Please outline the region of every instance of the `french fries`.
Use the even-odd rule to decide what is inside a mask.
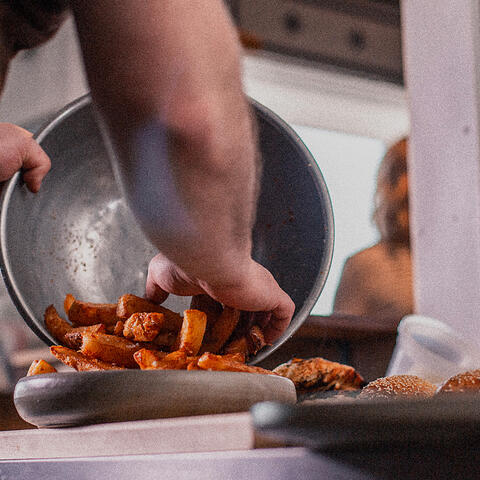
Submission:
[[[191,362],[195,362],[196,358],[189,357],[186,352],[180,351],[175,351],[163,356],[161,352],[157,352],[146,349],[142,349],[135,353],[134,356],[135,360],[142,370],[148,370],[152,369],[163,370],[179,370],[186,369]]]
[[[192,356],[197,354],[200,349],[203,339],[206,327],[207,317],[205,313],[195,309],[190,309],[184,311],[184,317],[178,341],[178,350],[183,351]]]
[[[208,352],[219,352],[225,344],[232,334],[240,319],[240,311],[230,307],[224,307],[223,311],[217,320],[212,326],[212,327],[207,333],[205,340],[200,351],[201,353]]]
[[[113,328],[111,332],[109,331],[106,333],[112,333],[115,335],[119,336],[123,336],[124,324],[124,322],[120,320],[119,319]]]
[[[133,356],[135,352],[144,347],[140,344],[136,343],[124,338],[113,335],[98,333],[87,333],[82,334],[82,343],[79,351],[86,356],[90,358],[95,358],[110,363],[129,368],[138,368]]]
[[[104,324],[100,324],[83,327],[74,327],[65,320],[61,318],[53,305],[51,305],[46,309],[44,317],[45,323],[47,328],[57,341],[64,345],[75,349],[78,348],[81,343],[81,334],[85,332],[90,332],[94,333],[99,332],[105,332],[106,328]]]
[[[165,317],[163,313],[149,312],[150,313],[143,312],[145,313],[135,313],[130,316],[128,320],[124,323],[123,332],[123,337],[136,341],[144,341],[146,342],[154,340],[159,333],[165,321]]]
[[[239,353],[245,355],[243,356],[247,356],[248,352],[248,347],[247,338],[246,336],[242,336],[232,340],[225,346],[224,351],[227,354],[232,354]]]
[[[116,315],[119,319],[125,320],[135,313],[148,313],[150,312],[163,313],[165,317],[165,328],[171,331],[179,332],[183,319],[179,314],[145,299],[131,294],[125,294],[120,297],[117,304]]]
[[[106,326],[103,324],[98,324],[94,325],[81,327],[73,327],[70,331],[65,334],[64,341],[64,345],[74,349],[79,349],[81,345],[82,341],[82,335],[85,333],[106,333]]]
[[[66,365],[71,367],[78,371],[107,370],[120,370],[124,368],[107,362],[93,358],[89,358],[81,353],[63,346],[52,346],[50,349],[51,353],[59,360]]]
[[[264,347],[267,345],[264,337],[263,332],[258,325],[253,325],[247,334],[247,338],[248,354],[250,355],[254,355]]]
[[[27,376],[32,376],[42,374],[52,373],[56,373],[57,371],[54,367],[44,360],[34,360],[30,366],[28,372],[27,371]]]
[[[49,305],[45,310],[44,319],[47,330],[51,333],[56,340],[64,345],[66,342],[65,335],[73,329],[72,325],[65,320],[60,317],[57,311],[53,305]]]
[[[204,370],[231,371],[265,374],[275,374],[271,371],[258,367],[247,365],[226,356],[227,355],[222,356],[209,353],[205,353],[197,360],[197,365]]]
[[[76,299],[70,294],[68,294],[64,304],[69,321],[74,325],[79,326],[87,326],[96,324],[113,325],[117,322],[117,317],[116,313],[117,309],[117,304],[105,304],[84,302]]]
[[[192,297],[192,308],[185,310],[183,316],[143,298],[130,294],[121,295],[116,304],[80,302],[71,294],[67,294],[64,301],[64,308],[69,321],[62,318],[53,305],[47,307],[44,318],[47,329],[60,344],[52,347],[50,352],[61,362],[79,371],[100,370],[117,370],[137,368],[144,370],[213,370],[271,374],[273,372],[244,364],[246,359],[265,345],[262,330],[252,321],[253,315],[248,314],[240,319],[240,311],[220,304],[206,295]],[[28,376],[55,371],[54,367],[43,361],[35,361],[30,367]]]

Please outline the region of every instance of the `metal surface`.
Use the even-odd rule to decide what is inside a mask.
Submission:
[[[51,427],[72,426],[99,423],[178,417],[247,411],[254,404],[261,401],[271,400],[293,404],[297,401],[294,384],[288,379],[277,376],[235,372],[169,370],[125,370],[118,371],[63,372],[25,377],[17,383],[14,394],[15,405],[19,414],[25,421],[40,427]]]
[[[53,343],[53,339],[43,325],[44,308],[53,303],[60,311],[66,293],[73,293],[78,299],[96,302],[113,302],[125,292],[143,295],[148,263],[156,251],[142,233],[124,202],[114,180],[106,149],[97,124],[89,96],[85,96],[68,106],[37,135],[37,139],[52,160],[52,168],[38,194],[31,194],[22,183],[20,175],[16,174],[3,191],[0,231],[1,255],[1,270],[13,301],[29,326],[47,343]],[[286,340],[305,320],[321,292],[327,277],[333,250],[333,218],[330,199],[322,176],[311,154],[293,131],[268,109],[252,101],[258,119],[261,151],[264,165],[254,238],[253,256],[270,270],[279,283],[294,300],[296,307],[295,315],[288,329],[278,341],[258,354],[254,361],[259,361]],[[188,298],[170,297],[165,305],[179,312],[188,306]]]
[[[91,458],[8,461],[0,461],[0,474],[4,479],[41,480],[83,480],[95,478],[125,480],[136,478],[160,478],[164,480],[196,480],[200,479],[219,480],[309,480],[313,479],[330,480],[399,480],[443,480],[480,478],[477,465],[480,458],[476,444],[465,448],[446,447],[437,449],[413,447],[402,449],[370,449],[338,455],[327,455],[301,448],[280,448],[245,451],[193,453],[166,455],[116,456]]]
[[[383,398],[364,400],[354,398],[319,400],[304,404],[289,405],[272,402],[257,403],[251,410],[254,428],[269,439],[289,444],[309,447],[339,454],[346,451],[364,452],[369,449],[388,449],[392,451],[406,447],[451,448],[478,444],[480,437],[480,400],[477,394],[463,394],[438,395],[432,398]]]

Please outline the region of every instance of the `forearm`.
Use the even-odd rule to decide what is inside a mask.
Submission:
[[[233,266],[250,254],[251,230],[254,219],[257,180],[255,141],[247,102],[242,93],[239,59],[239,47],[235,32],[220,0],[169,0],[141,2],[131,0],[120,2],[111,1],[87,2],[83,0],[72,3],[78,27],[92,94],[112,139],[118,160],[117,169],[128,201],[146,233],[162,252],[193,275],[211,273]]]

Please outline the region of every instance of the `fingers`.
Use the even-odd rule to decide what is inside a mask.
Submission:
[[[238,285],[227,287],[217,287],[211,288],[207,285],[205,288],[208,294],[217,300],[225,304],[240,310],[268,312],[272,312],[270,316],[264,315],[261,321],[265,336],[265,340],[269,343],[276,341],[282,334],[288,326],[295,310],[295,305],[286,292],[282,290],[269,271],[259,264],[253,261],[249,269],[245,279]]]
[[[160,287],[159,287],[154,278],[154,275],[151,270],[150,266],[149,266],[146,284],[145,291],[145,297],[150,300],[156,303],[163,303],[168,297],[169,293],[164,290]]]
[[[49,157],[36,141],[32,138],[29,138],[25,145],[22,161],[22,167],[24,171],[23,178],[28,188],[34,193],[39,191],[42,181],[50,169],[51,167],[51,162]]]
[[[23,169],[23,178],[28,187],[33,193],[39,190],[42,180],[50,169],[51,163],[48,156],[40,146],[33,138],[30,132],[18,126],[8,123],[0,123],[0,181],[9,180],[19,169]]]
[[[146,285],[146,297],[157,303],[163,303],[170,293],[183,296],[200,296],[193,299],[194,304],[207,308],[218,308],[217,302],[239,310],[254,312],[264,312],[255,314],[255,321],[263,330],[265,340],[269,343],[275,342],[283,333],[288,326],[295,310],[295,305],[288,295],[280,287],[270,272],[261,265],[251,260],[247,268],[238,270],[244,272],[237,282],[225,285],[221,278],[216,282],[206,282],[199,280],[192,280],[180,269],[173,264],[163,255],[159,254],[150,261]]]
[[[195,282],[191,282],[185,274],[162,254],[158,254],[151,260],[149,265],[146,286],[146,297],[151,300],[157,303],[162,303],[167,298],[169,294],[174,294],[182,296],[187,296],[201,294],[205,293],[202,288],[198,286]]]

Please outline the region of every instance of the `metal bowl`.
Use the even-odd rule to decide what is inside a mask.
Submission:
[[[9,182],[2,194],[0,228],[1,270],[9,292],[18,310],[35,333],[49,345],[55,341],[44,326],[43,315],[45,308],[52,303],[60,310],[66,293],[71,293],[81,300],[96,302],[113,302],[124,293],[143,295],[148,263],[157,251],[144,236],[124,202],[114,179],[106,148],[96,121],[90,97],[85,95],[68,106],[52,121],[37,134],[36,138],[52,160],[52,168],[38,194],[29,193],[18,172]],[[255,231],[253,257],[271,271],[281,286],[292,298],[296,306],[294,318],[285,333],[275,344],[258,353],[254,361],[260,361],[292,335],[307,317],[321,292],[327,277],[332,255],[334,238],[332,209],[327,187],[314,159],[296,134],[279,118],[260,104],[252,101],[258,122],[261,148],[264,165]],[[171,296],[165,305],[179,312],[188,307],[189,299]]]

